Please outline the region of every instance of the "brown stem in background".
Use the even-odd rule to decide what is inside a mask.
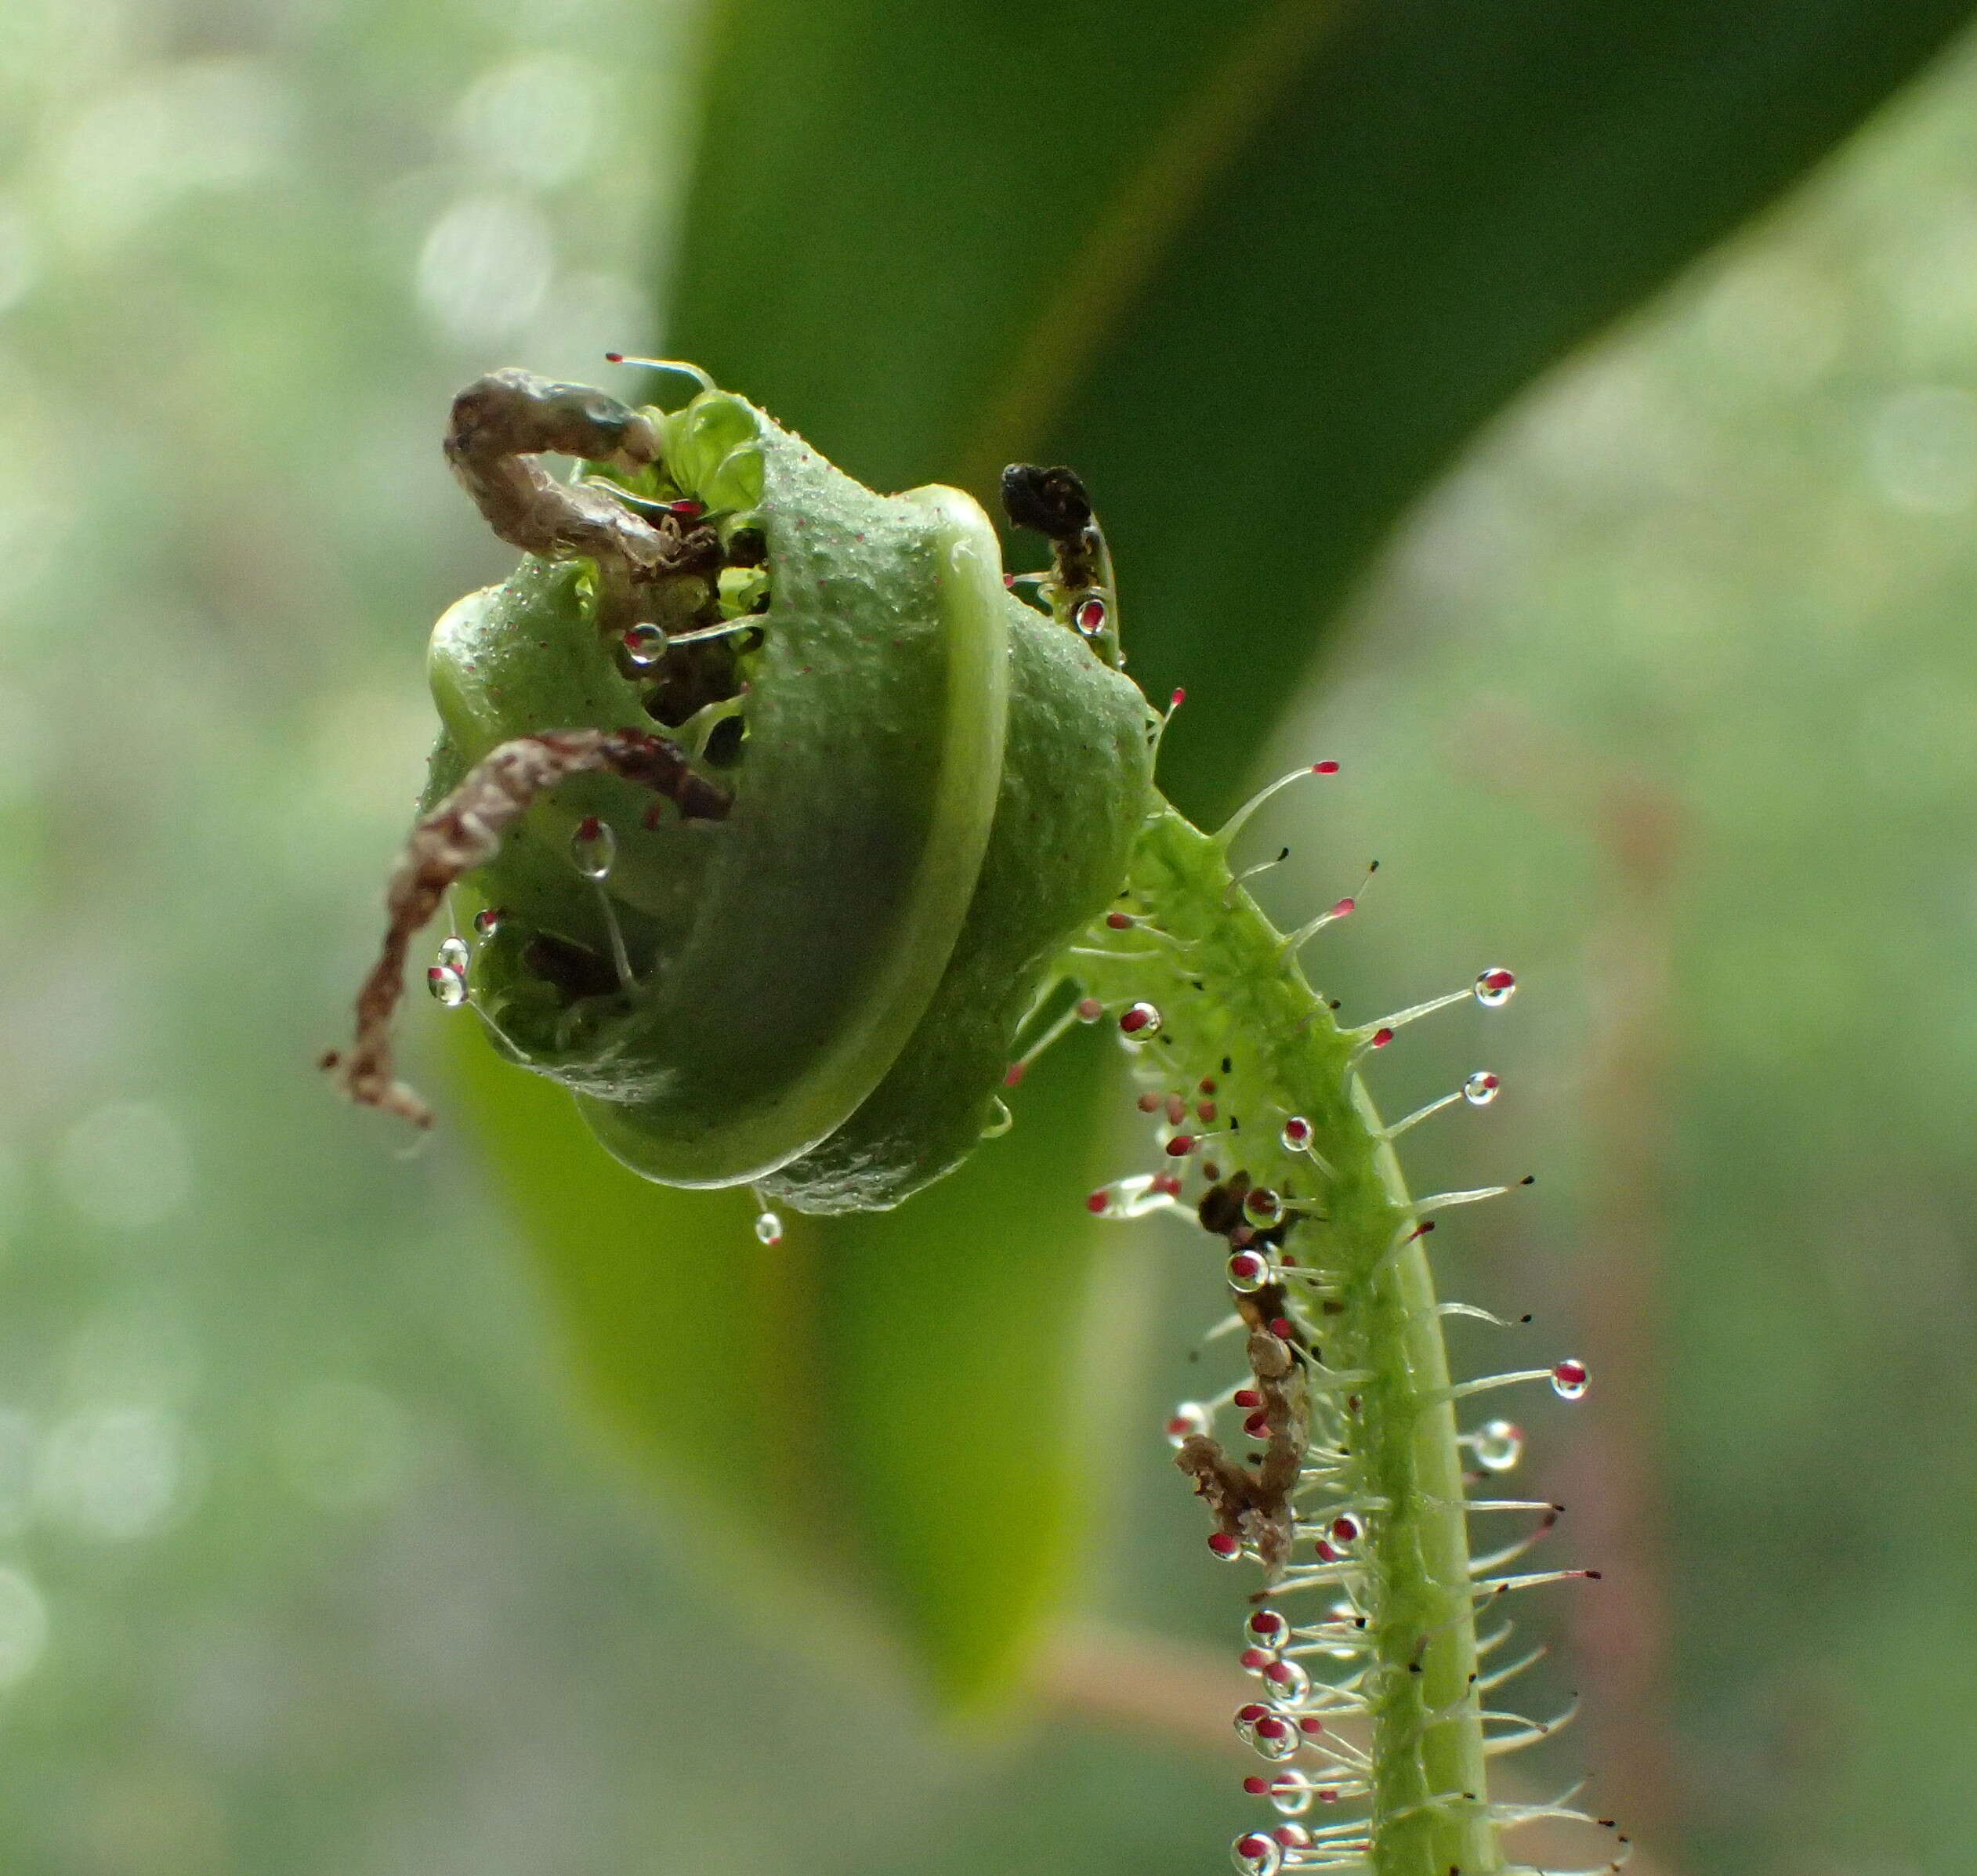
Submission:
[[[1631,1836],[1669,1858],[1682,1826],[1668,1684],[1667,1497],[1662,1460],[1665,1395],[1665,1287],[1671,1016],[1671,922],[1682,807],[1663,784],[1553,735],[1513,706],[1486,707],[1468,746],[1495,750],[1497,784],[1582,827],[1581,803],[1592,803],[1590,831],[1610,863],[1613,889],[1588,936],[1584,979],[1595,1023],[1577,1103],[1589,1168],[1577,1320],[1600,1403],[1564,1448],[1558,1495],[1571,1505],[1575,1545],[1603,1571],[1603,1594],[1573,1600],[1566,1620],[1592,1696],[1585,1706],[1597,1809],[1620,1816]]]
[[[1602,790],[1595,828],[1612,863],[1615,890],[1606,914],[1591,933],[1586,971],[1590,1005],[1602,1018],[1581,1104],[1590,1168],[1583,1296],[1578,1312],[1588,1360],[1601,1382],[1603,1411],[1590,1420],[1571,1447],[1561,1494],[1572,1503],[1578,1540],[1604,1569],[1607,1594],[1572,1606],[1572,1635],[1599,1698],[1591,1705],[1601,1806],[1625,1816],[1631,1833],[1667,1852],[1680,1827],[1667,1689],[1667,1512],[1660,1435],[1665,1421],[1665,1280],[1670,1150],[1667,1092],[1671,1086],[1671,889],[1679,836],[1680,809],[1665,789],[1639,777],[1620,777]]]

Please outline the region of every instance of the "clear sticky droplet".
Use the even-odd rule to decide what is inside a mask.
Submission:
[[[1496,1419],[1487,1422],[1470,1438],[1469,1444],[1478,1465],[1484,1471],[1494,1473],[1511,1471],[1519,1463],[1524,1447],[1525,1436],[1520,1427],[1507,1419]]]
[[[1244,1215],[1250,1224],[1263,1230],[1275,1224],[1282,1215],[1283,1208],[1281,1198],[1276,1192],[1269,1188],[1256,1187],[1245,1194],[1243,1202]]]
[[[584,817],[572,835],[570,846],[572,860],[579,871],[588,878],[600,882],[608,878],[616,860],[617,838],[611,826],[594,816]]]
[[[783,1223],[777,1214],[771,1210],[763,1210],[757,1215],[754,1224],[755,1233],[760,1242],[767,1246],[775,1246],[782,1241],[784,1233]]]
[[[1281,1143],[1287,1151],[1302,1151],[1309,1146],[1313,1135],[1313,1125],[1309,1119],[1301,1115],[1293,1115],[1285,1121],[1280,1134]]]
[[[1212,1427],[1212,1416],[1208,1408],[1200,1402],[1189,1400],[1179,1403],[1165,1424],[1165,1434],[1170,1443],[1178,1450],[1189,1438],[1208,1435]]]
[[[1500,1086],[1498,1077],[1489,1072],[1479,1070],[1469,1075],[1464,1082],[1461,1091],[1465,1101],[1473,1106],[1486,1106],[1497,1097]]]
[[[1281,1816],[1299,1816],[1309,1809],[1316,1793],[1316,1787],[1304,1773],[1294,1770],[1276,1774],[1269,1780],[1268,1795],[1270,1803]]]
[[[1552,1385],[1561,1399],[1576,1401],[1586,1393],[1589,1383],[1589,1372],[1584,1363],[1575,1358],[1569,1358],[1557,1364],[1552,1371]]]
[[[444,1008],[458,1009],[467,1001],[467,985],[464,973],[446,965],[436,964],[428,968],[426,976],[429,994]]]
[[[436,962],[440,966],[458,972],[464,979],[469,972],[471,962],[471,954],[469,946],[459,936],[449,936],[439,947]]]
[[[1237,1836],[1231,1844],[1231,1858],[1235,1868],[1244,1876],[1276,1876],[1282,1866],[1283,1853],[1280,1847],[1272,1837],[1260,1833],[1251,1832]]]
[[[1159,1032],[1162,1019],[1159,1009],[1150,1002],[1135,1001],[1121,1015],[1118,1025],[1121,1033],[1130,1037],[1148,1038]]]
[[[1298,1661],[1280,1658],[1262,1670],[1262,1679],[1269,1686],[1273,1700],[1294,1704],[1303,1700],[1311,1689],[1309,1674]]]
[[[993,1099],[990,1117],[982,1129],[979,1137],[984,1140],[994,1139],[1006,1135],[1015,1125],[1015,1116],[1007,1103],[998,1096]]]
[[[667,634],[654,624],[639,624],[628,628],[621,636],[628,661],[642,669],[656,665],[664,657],[667,647]]]
[[[1251,1248],[1237,1251],[1228,1259],[1227,1279],[1231,1290],[1246,1295],[1262,1289],[1271,1281],[1273,1274],[1269,1259],[1262,1253]]]
[[[1104,632],[1108,621],[1108,610],[1103,599],[1094,595],[1081,600],[1074,610],[1073,619],[1077,629],[1088,639],[1098,636]]]
[[[473,923],[476,934],[483,939],[492,937],[496,933],[505,914],[505,908],[499,907],[487,907],[476,913]]]
[[[1498,1008],[1508,1002],[1516,990],[1516,979],[1512,972],[1501,967],[1490,967],[1479,974],[1473,986],[1473,993],[1476,1001],[1485,1007]]]
[[[1280,1648],[1291,1635],[1290,1623],[1280,1612],[1270,1607],[1254,1610],[1245,1624],[1246,1632],[1253,1641],[1266,1648]]]
[[[1104,1014],[1103,1003],[1097,998],[1088,997],[1080,1000],[1074,1008],[1077,1019],[1082,1023],[1090,1023],[1098,1022]]]

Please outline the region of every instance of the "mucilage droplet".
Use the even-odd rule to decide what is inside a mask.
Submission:
[[[1187,1400],[1179,1403],[1166,1423],[1165,1432],[1170,1443],[1178,1449],[1190,1437],[1204,1436],[1211,1432],[1212,1416],[1203,1403]]]
[[[1478,975],[1473,987],[1473,994],[1479,1003],[1487,1008],[1499,1008],[1508,1003],[1515,994],[1517,981],[1512,972],[1501,967],[1490,967]]]
[[[1489,1105],[1497,1097],[1500,1086],[1498,1077],[1492,1073],[1480,1070],[1469,1075],[1464,1082],[1461,1090],[1464,1099],[1470,1105],[1479,1107]]]
[[[468,993],[466,979],[462,972],[446,964],[436,964],[428,968],[426,976],[429,994],[445,1009],[456,1009],[466,1003]]]
[[[1477,1464],[1484,1472],[1493,1473],[1507,1472],[1515,1469],[1522,1457],[1525,1440],[1521,1427],[1507,1419],[1490,1420],[1471,1436],[1468,1442]]]
[[[1560,1398],[1570,1401],[1581,1398],[1586,1393],[1589,1382],[1589,1371],[1584,1361],[1573,1358],[1568,1358],[1556,1364],[1552,1372],[1552,1385]]]
[[[592,880],[601,882],[608,878],[616,861],[617,841],[614,828],[595,816],[586,816],[579,822],[570,839],[570,855],[577,870]]]

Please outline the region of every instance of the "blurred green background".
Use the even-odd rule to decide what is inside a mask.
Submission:
[[[1227,311],[1229,351],[1185,349],[1147,295],[1145,343],[1082,346],[1075,292],[1029,377],[968,353],[999,283],[1061,267],[1096,158],[1190,109],[1185,45],[1088,81],[1049,35],[1117,16],[1008,13],[1036,38],[1012,185],[1041,203],[1041,245],[946,212],[974,150],[809,174],[822,105],[883,63],[882,8],[798,9],[710,67],[686,11],[628,1],[14,0],[0,38],[0,1858],[24,1876],[1179,1876],[1216,1867],[1244,1816],[1226,1664],[1242,1586],[1211,1567],[1157,1428],[1213,1303],[1198,1244],[1141,1227],[1067,1263],[1056,1327],[1083,1349],[1075,1404],[1045,1371],[1007,1408],[1019,1498],[1031,1427],[1070,1422],[1070,1486],[1037,1472],[1035,1523],[1001,1519],[964,1545],[985,1585],[1028,1581],[1061,1603],[1027,1671],[1032,1691],[1000,1721],[947,1725],[926,1697],[911,1629],[757,1567],[751,1433],[714,1412],[663,1456],[696,1490],[654,1490],[575,1400],[564,1320],[465,1124],[410,1151],[330,1097],[309,1065],[342,1027],[429,734],[419,674],[429,623],[509,560],[444,474],[436,438],[458,385],[483,368],[595,376],[662,334],[874,478],[973,475],[1007,439],[1089,438],[1153,675],[1194,694],[1175,729],[1176,785],[1198,804],[1316,754],[1346,765],[1322,796],[1292,791],[1252,838],[1294,860],[1267,882],[1286,920],[1384,863],[1321,970],[1349,1012],[1371,1012],[1513,964],[1525,993],[1501,1016],[1465,1010],[1383,1062],[1381,1099],[1398,1113],[1481,1064],[1504,1077],[1487,1114],[1444,1119],[1410,1155],[1423,1184],[1465,1184],[1530,1168],[1541,1183],[1439,1254],[1454,1293],[1538,1314],[1510,1360],[1580,1353],[1595,1389],[1518,1409],[1533,1436],[1521,1476],[1572,1505],[1558,1556],[1607,1580],[1526,1618],[1559,1643],[1537,1705],[1585,1696],[1584,1722],[1516,1789],[1566,1784],[1581,1768],[1664,1872],[1945,1876],[1977,1868],[1977,47],[1955,45],[1805,183],[1623,322],[1573,353],[1433,473],[1515,385],[1759,204],[1946,30],[1953,7],[1873,56],[1815,31],[1848,9],[1802,9],[1806,57],[1747,63],[1772,118],[1676,87],[1588,120],[1601,134],[1539,160],[1583,94],[1562,90],[1513,155],[1523,233],[1233,162],[1193,197],[1152,139],[1150,233],[1124,230],[1074,283],[1099,301],[1135,242],[1178,242],[1226,281],[1201,219],[1354,256],[1400,253],[1392,302],[1435,316],[1367,321],[1364,355],[1288,261]],[[1408,72],[1397,6],[1370,52],[1342,42],[1298,120],[1322,150],[1381,133],[1353,56]],[[1667,176],[1660,219],[1628,206],[1566,225],[1610,180],[1588,150],[1702,154]],[[660,1268],[752,1256],[744,1209],[622,1249]],[[1395,121],[1487,94],[1476,35],[1403,85]],[[922,9],[955,70],[991,69],[969,9]],[[900,1420],[867,1469],[925,1487],[929,1463]],[[1858,81],[1765,146],[1758,130],[1841,70]],[[871,1253],[938,1264],[910,1208]],[[1292,8],[1256,56],[1318,59]],[[855,121],[878,137],[925,130],[904,107]],[[1719,148],[1682,120],[1698,108],[1751,147]],[[833,277],[842,243],[894,257]],[[1180,398],[1186,455],[1153,452]]]

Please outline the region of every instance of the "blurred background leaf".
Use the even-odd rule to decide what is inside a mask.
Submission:
[[[745,1204],[723,1230],[695,1226],[684,1276],[598,1193],[613,1257],[531,1259],[494,1152],[453,1125],[418,1157],[333,1103],[310,1075],[377,938],[376,883],[415,792],[429,733],[419,656],[429,621],[507,559],[449,483],[433,443],[452,390],[491,364],[563,375],[662,333],[676,264],[652,234],[696,187],[686,13],[644,0],[17,0],[0,45],[0,1842],[27,1876],[592,1876],[686,1864],[736,1876],[1193,1876],[1216,1866],[1240,1804],[1226,1642],[1243,1586],[1204,1550],[1156,1428],[1215,1373],[1189,1358],[1215,1302],[1196,1244],[1153,1229],[1080,1246],[1027,1227],[969,1342],[961,1286],[878,1235],[792,1267],[843,1272],[814,1320],[844,1344],[828,1432],[855,1457],[834,1577],[850,1595],[802,1594],[814,1554],[791,1541],[780,1582],[748,1563],[755,1473],[730,1309],[715,1336],[666,1317],[693,1283],[754,1280]],[[1339,755],[1348,770],[1321,802],[1292,801],[1255,835],[1294,862],[1271,880],[1280,914],[1349,885],[1374,852],[1380,894],[1323,957],[1327,987],[1356,1012],[1518,965],[1519,1003],[1421,1033],[1382,1081],[1396,1112],[1481,1063],[1507,1091],[1475,1125],[1424,1131],[1411,1158],[1425,1180],[1538,1170],[1527,1208],[1466,1221],[1446,1251],[1457,1290],[1593,1363],[1595,1391],[1572,1411],[1534,1402],[1529,1487],[1572,1505],[1560,1561],[1599,1562],[1599,1598],[1536,1606],[1590,1729],[1566,1736],[1533,1783],[1558,1788],[1588,1766],[1650,1853],[1637,1867],[1740,1876],[1962,1876],[1977,1728],[1977,65],[1967,44],[1781,212],[1691,270],[1642,313],[1542,375],[1433,487],[1344,610],[1279,590],[1265,604],[1192,600],[1171,615],[1289,646],[1338,619],[1320,683],[1229,683],[1232,661],[1168,654],[1159,614],[1175,578],[1217,564],[1145,436],[1186,423],[1175,475],[1223,483],[1254,473],[1222,418],[1219,327],[1201,348],[1142,370],[1140,416],[1066,400],[1040,452],[1090,468],[1127,530],[1135,668],[1193,692],[1175,724],[1190,803],[1211,809],[1251,763]],[[1380,167],[1463,203],[1433,243],[1384,252],[1369,207],[1358,244],[1243,317],[1280,322],[1299,370],[1329,370],[1342,415],[1308,427],[1294,505],[1238,525],[1289,531],[1299,575],[1363,561],[1424,465],[1389,458],[1377,415],[1431,404],[1462,418],[1452,353],[1406,337],[1410,292],[1357,351],[1298,350],[1301,321],[1368,284],[1421,269],[1423,316],[1460,329],[1464,281],[1495,281],[1558,342],[1584,318],[1546,255],[1594,242],[1596,185],[1649,175],[1601,265],[1635,266],[1693,181],[1741,178],[1725,217],[1781,182],[1817,143],[1804,96],[1867,100],[1943,22],[1928,11],[1360,9],[1320,22],[1294,85],[1376,39],[1475,130],[1333,139],[1331,191]],[[962,274],[927,263],[924,317],[899,310],[924,243],[986,244],[994,219],[946,212],[988,158],[806,185],[818,217],[901,191],[932,205],[833,300],[763,237],[720,330],[670,323],[876,480],[966,473],[1001,365],[927,365],[910,396],[885,392],[921,342],[966,347],[1026,280],[1038,304],[1060,278],[1051,264]],[[1197,74],[1161,64],[1221,31],[1213,17],[1150,30],[1113,61],[1037,57],[1010,136],[1072,139],[1088,89],[1099,131],[1143,150]],[[1541,46],[1582,43],[1592,77],[1530,108],[1581,126],[1564,174],[1533,161],[1496,206],[1555,191],[1556,246],[1534,207],[1505,248],[1481,194],[1498,81]],[[968,1500],[922,1519],[918,1407],[997,1396],[956,1354],[1015,1347],[1012,1418],[969,1421]],[[1055,1598],[1074,1612],[1037,1651],[1035,1729],[962,1744],[929,1725],[930,1663],[951,1689],[1003,1684]],[[894,56],[875,29],[806,96],[827,124],[842,92],[874,127],[933,116],[927,100],[860,78]],[[1612,87],[1660,86],[1693,118],[1667,159],[1664,205],[1643,132],[1605,134]],[[1091,11],[969,14],[966,51],[1020,30],[1089,46]],[[1018,186],[1052,255],[1085,237],[1084,213]],[[726,80],[728,161],[775,98]],[[1280,203],[1266,170],[1226,212],[1261,238]],[[1081,1554],[1066,1504],[1103,1482],[1104,1543]],[[578,1359],[614,1436],[585,1438],[567,1379]],[[1545,350],[1508,346],[1484,409]],[[1076,1204],[1067,1166],[1041,1169],[1032,1197]],[[914,454],[881,452],[883,426],[929,426]],[[1723,145],[1783,152],[1769,183]],[[1001,1156],[1054,1123],[1034,1106]]]

